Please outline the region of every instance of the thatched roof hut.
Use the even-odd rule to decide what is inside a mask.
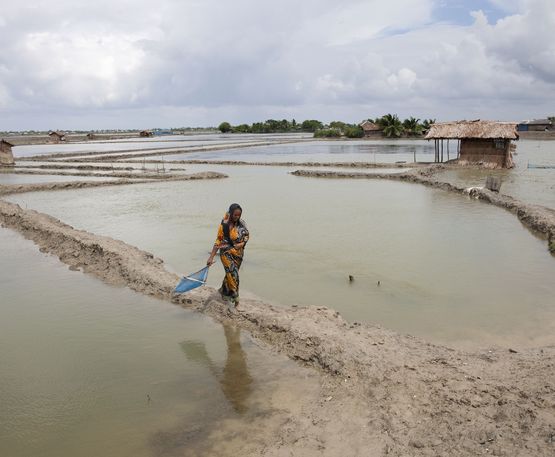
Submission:
[[[50,139],[51,142],[57,143],[63,141],[65,141],[65,135],[63,132],[55,131],[50,131],[48,135]]]
[[[139,133],[140,138],[141,137],[153,137],[153,132],[148,130],[144,130]]]
[[[96,138],[96,134],[92,132],[90,132],[86,134],[87,141],[88,140],[95,140]]]
[[[461,121],[432,124],[425,138],[436,140],[436,161],[443,161],[443,140],[459,140],[458,147],[458,164],[477,164],[492,168],[510,168],[514,165],[512,161],[512,154],[511,141],[519,138],[517,130],[517,123],[511,122],[501,122],[475,120],[471,121]]]
[[[364,137],[377,137],[377,136],[381,137],[382,135],[382,127],[375,123],[369,120],[366,120],[359,124],[359,126],[363,129],[364,135]]]
[[[15,164],[15,162],[12,151],[13,144],[1,138],[0,143],[0,166],[10,166]]]
[[[472,121],[462,121],[439,123],[432,124],[425,138],[430,139],[507,139],[515,140],[519,138],[516,128],[517,123],[511,122],[498,122],[490,121],[474,120]]]
[[[553,122],[549,119],[535,119],[533,120],[529,120],[521,122],[518,126],[518,131],[548,131],[553,129]]]

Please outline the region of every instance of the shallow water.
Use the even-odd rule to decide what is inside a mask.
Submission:
[[[182,148],[206,145],[214,146],[218,143],[224,144],[229,143],[280,141],[284,140],[308,138],[306,134],[276,135],[225,135],[213,134],[209,135],[189,136],[179,135],[163,137],[124,139],[109,141],[93,141],[78,143],[67,143],[28,145],[14,146],[13,151],[14,157],[27,157],[37,155],[60,153],[103,152],[129,150],[135,150],[159,148],[161,149]]]
[[[441,178],[462,186],[483,186],[488,175],[500,177],[502,182],[501,193],[509,195],[528,203],[543,205],[555,209],[555,168],[547,169],[527,168],[528,164],[537,165],[547,165],[555,167],[555,141],[522,140],[517,142],[517,153],[514,157],[515,168],[508,170],[487,170],[475,168],[471,169],[447,170],[437,175]]]
[[[408,183],[366,180],[338,180],[299,178],[286,174],[295,168],[266,167],[187,166],[189,171],[213,170],[227,173],[231,178],[217,181],[160,183],[120,187],[69,191],[61,202],[53,193],[37,193],[12,196],[10,200],[26,203],[29,207],[51,214],[76,227],[123,240],[162,257],[170,269],[183,273],[195,271],[204,264],[226,207],[233,201],[241,202],[245,210],[244,216],[252,233],[241,275],[242,294],[253,293],[275,303],[326,305],[338,310],[348,319],[374,322],[399,331],[420,335],[434,341],[466,346],[503,345],[531,345],[555,343],[555,259],[548,254],[545,242],[526,230],[513,215],[501,209],[454,194]],[[218,286],[223,274],[219,264],[210,271],[209,284]],[[354,275],[355,281],[349,284],[348,275]]]
[[[251,147],[243,149],[239,148],[235,149],[182,154],[170,154],[159,157],[168,161],[179,160],[229,160],[275,162],[290,161],[295,162],[312,161],[327,162],[360,161],[374,163],[393,163],[398,161],[411,163],[415,161],[426,162],[433,161],[434,148],[432,143],[425,140],[338,140],[334,141],[311,141],[289,144]]]
[[[222,424],[227,424],[228,434],[246,442],[251,438],[252,423],[255,417],[271,418],[277,408],[272,399],[280,395],[282,412],[318,390],[318,380],[313,371],[302,369],[283,357],[262,350],[232,327],[225,328],[206,317],[126,289],[109,286],[87,275],[71,271],[55,257],[41,254],[33,243],[6,229],[0,229],[0,286],[1,290],[0,313],[0,455],[8,457],[143,456],[203,454],[202,449],[221,444]],[[289,395],[279,394],[285,388]]]

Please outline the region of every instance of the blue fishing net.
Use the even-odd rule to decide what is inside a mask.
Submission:
[[[174,290],[174,293],[183,293],[189,291],[198,287],[206,284],[208,273],[209,267],[207,266],[202,269],[196,272],[189,275],[183,277],[178,284]]]

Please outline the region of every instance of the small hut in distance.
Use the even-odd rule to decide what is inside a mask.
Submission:
[[[368,120],[366,120],[359,124],[362,129],[364,133],[364,137],[367,138],[381,138],[382,136],[382,131],[383,129],[377,124]]]
[[[0,166],[14,166],[15,162],[12,151],[12,147],[15,146],[2,138],[0,141]]]
[[[150,137],[153,137],[153,132],[149,130],[144,130],[139,133],[140,138],[141,137],[148,138]]]
[[[55,143],[57,143],[65,141],[65,134],[61,132],[57,131],[52,131],[48,134],[50,142]]]
[[[95,133],[91,132],[90,132],[86,134],[86,139],[89,140],[95,140],[97,138]]]
[[[429,140],[435,140],[436,154],[436,162],[443,162],[444,148],[443,140],[459,140],[457,149],[458,163],[462,165],[474,164],[490,168],[512,168],[514,164],[512,158],[512,152],[515,147],[512,143],[513,140],[518,140],[517,123],[513,122],[501,122],[475,120],[471,121],[461,121],[432,124],[425,138]]]

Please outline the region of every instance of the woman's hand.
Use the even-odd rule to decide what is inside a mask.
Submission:
[[[209,257],[206,263],[207,266],[210,266],[214,264],[215,262],[213,257]]]

